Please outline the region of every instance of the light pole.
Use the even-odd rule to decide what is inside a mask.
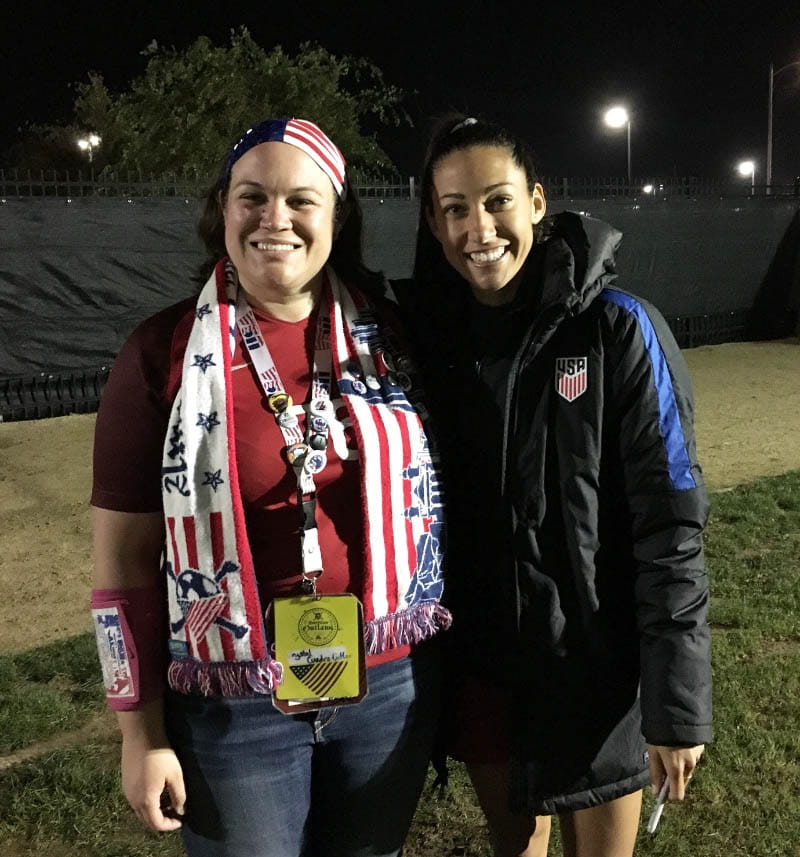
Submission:
[[[737,169],[740,175],[744,177],[750,176],[751,180],[751,196],[755,196],[755,174],[756,170],[754,161],[750,160],[739,162]]]
[[[780,74],[787,69],[796,66],[800,67],[800,61],[795,61],[785,65],[777,71],[773,71],[773,63],[769,64],[768,97],[768,125],[765,180],[766,182],[766,193],[771,195],[772,169],[773,131],[773,107],[774,79]]]
[[[627,127],[627,174],[629,188],[632,184],[631,153],[631,120],[628,112],[623,106],[614,106],[606,111],[604,115],[605,124],[609,127],[616,129],[625,126]]]
[[[78,139],[77,144],[81,151],[87,152],[90,165],[93,159],[93,150],[99,147],[102,141],[100,136],[95,133],[90,133],[84,138]]]

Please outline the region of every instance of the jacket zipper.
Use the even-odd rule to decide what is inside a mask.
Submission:
[[[510,436],[512,409],[516,416],[515,399],[519,370],[520,366],[530,350],[532,358],[548,340],[556,328],[561,316],[566,315],[562,307],[558,307],[549,314],[541,315],[530,328],[517,351],[511,365],[506,386],[503,419],[503,441],[502,446],[500,484],[501,496],[505,496],[506,488],[508,447],[510,443]]]

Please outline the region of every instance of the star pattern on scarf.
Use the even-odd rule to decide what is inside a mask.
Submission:
[[[192,365],[194,367],[200,368],[204,374],[209,367],[218,365],[213,362],[213,352],[205,355],[195,354],[193,357],[194,361]]]
[[[201,319],[206,315],[211,313],[210,305],[207,303],[196,309],[196,318]]]
[[[212,472],[204,471],[205,479],[202,485],[208,485],[216,492],[217,488],[225,482],[221,477],[221,469],[216,470],[218,471]]]
[[[216,411],[206,414],[198,411],[198,417],[196,425],[205,428],[210,433],[214,427],[220,425]]]

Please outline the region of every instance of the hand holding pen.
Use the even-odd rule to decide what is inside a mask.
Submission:
[[[647,829],[650,834],[655,832],[667,800],[680,801],[684,799],[686,787],[704,750],[704,745],[689,747],[673,747],[654,745],[649,745],[650,776],[654,791],[658,789],[656,803],[647,824]]]
[[[655,833],[663,811],[669,792],[669,779],[665,778],[662,786],[657,796],[655,805],[648,820],[646,831],[651,834]]]

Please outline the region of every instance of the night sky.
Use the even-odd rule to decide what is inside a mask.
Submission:
[[[279,44],[292,53],[302,41],[315,41],[332,52],[367,56],[384,71],[387,80],[409,91],[405,105],[416,127],[381,131],[378,140],[403,173],[418,173],[424,135],[433,116],[453,108],[494,119],[522,133],[535,147],[544,176],[625,175],[626,169],[625,133],[606,130],[601,120],[604,107],[623,102],[631,111],[634,176],[699,176],[729,180],[738,161],[748,156],[757,162],[757,181],[764,171],[767,129],[768,67],[800,61],[800,1],[746,0],[579,3],[557,0],[541,3],[414,0],[354,3],[311,0],[228,3],[47,2],[6,2],[0,25],[4,74],[0,146],[13,142],[17,128],[27,122],[68,122],[73,96],[69,83],[86,79],[89,70],[101,73],[111,89],[122,89],[145,68],[140,52],[154,37],[161,44],[182,48],[204,34],[218,44],[228,42],[230,29],[245,24],[257,42],[267,50]],[[787,182],[800,172],[800,65],[786,70],[775,81],[773,181]]]

